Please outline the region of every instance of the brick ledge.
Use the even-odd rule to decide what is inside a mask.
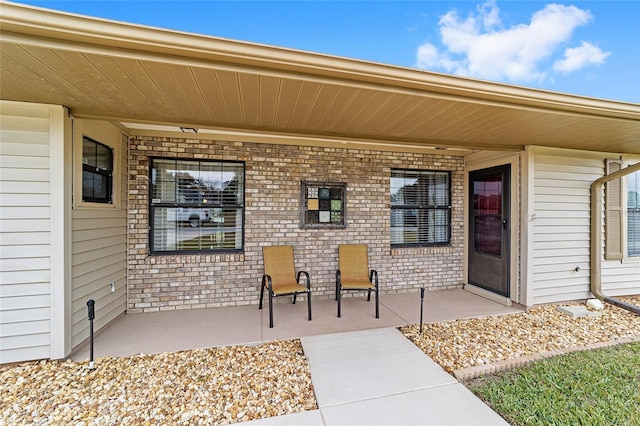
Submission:
[[[453,374],[456,379],[460,381],[467,380],[498,372],[507,371],[517,367],[522,367],[532,362],[577,351],[595,349],[640,341],[640,335],[633,337],[629,337],[608,341],[594,343],[582,346],[578,346],[535,354],[513,359],[498,361],[491,363],[454,370]]]

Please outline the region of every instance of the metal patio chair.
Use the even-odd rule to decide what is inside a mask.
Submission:
[[[293,295],[293,304],[295,304],[298,293],[307,293],[308,313],[308,320],[312,320],[311,305],[311,287],[309,274],[305,271],[299,271],[296,276],[294,262],[294,254],[292,246],[264,246],[263,251],[264,273],[262,277],[262,283],[261,287],[259,309],[262,309],[264,291],[266,287],[268,292],[269,310],[269,327],[273,329],[273,297]],[[306,285],[301,284],[300,281],[302,274],[306,279]]]
[[[337,316],[341,318],[341,300],[343,291],[367,291],[367,301],[371,300],[371,292],[375,290],[375,317],[379,319],[379,295],[378,274],[376,270],[369,270],[368,257],[368,248],[366,244],[344,244],[338,246],[339,258],[339,268],[336,272],[336,284]]]

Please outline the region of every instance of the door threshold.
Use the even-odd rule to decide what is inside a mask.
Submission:
[[[479,287],[472,284],[464,284],[463,289],[471,293],[490,300],[508,307],[512,306],[512,300],[507,297],[499,295],[490,291]]]

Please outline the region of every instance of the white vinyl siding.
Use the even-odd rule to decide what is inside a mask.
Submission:
[[[591,183],[605,174],[605,158],[612,158],[614,154],[542,148],[538,147],[534,150],[533,213],[533,284],[533,304],[538,304],[590,298],[590,195]],[[611,295],[638,293],[638,277],[640,277],[640,264],[625,263],[603,260],[602,268],[603,274],[603,293]],[[604,223],[598,231],[604,234]]]
[[[126,311],[126,246],[127,220],[126,200],[127,180],[126,169],[128,140],[117,127],[105,122],[75,119],[74,144],[82,143],[82,135],[86,135],[114,149],[114,165],[118,165],[114,171],[118,176],[114,176],[114,191],[120,191],[119,195],[114,192],[115,204],[85,204],[77,202],[72,214],[72,263],[71,324],[72,330],[71,343],[74,348],[84,342],[89,336],[89,324],[87,314],[87,301],[91,299],[95,300],[96,314],[94,325],[96,332]],[[78,185],[77,178],[82,169],[79,162],[73,166],[76,173],[76,185]],[[116,292],[110,292],[110,285],[113,281]],[[76,200],[81,200],[76,192]]]
[[[534,220],[533,303],[537,304],[589,298],[590,216],[590,193],[591,183],[604,174],[604,155],[564,150],[551,150],[536,147],[534,161]]]
[[[51,357],[51,254],[52,250],[51,217],[51,160],[50,155],[51,137],[50,132],[52,107],[47,106],[2,102],[0,113],[0,194],[1,198],[0,211],[0,363],[6,363]]]
[[[87,300],[92,299],[96,300],[96,318],[94,326],[96,330],[107,324],[125,311],[126,307],[126,226],[122,211],[106,211],[82,210],[74,212],[72,237],[73,241],[72,264],[73,285],[72,294],[72,322],[73,326],[72,345],[76,346],[88,337]],[[111,293],[109,285],[113,281],[117,292]]]
[[[116,126],[103,122],[78,120],[88,133],[98,137],[106,136],[117,148],[119,177],[116,197],[118,205],[101,206],[81,205],[72,209],[72,180],[77,176],[81,177],[81,156],[74,156],[79,170],[69,167],[72,162],[72,147],[71,120],[63,107],[1,101],[0,169],[0,364],[46,358],[63,358],[88,337],[87,299],[96,299],[96,331],[126,311],[126,188],[127,139]],[[115,283],[116,291],[111,293],[109,285]]]

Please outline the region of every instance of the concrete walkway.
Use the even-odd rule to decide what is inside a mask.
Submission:
[[[310,368],[314,388],[319,409],[300,413],[248,422],[252,424],[269,425],[508,425],[503,419],[409,341],[395,327],[306,337],[301,340]]]
[[[306,321],[306,303],[278,303],[274,308],[275,328],[268,328],[268,308],[259,311],[256,305],[225,308],[200,309],[124,315],[96,336],[94,356],[127,356],[139,353],[155,353],[216,346],[259,343],[276,339],[300,338],[309,364],[319,409],[295,414],[253,421],[248,423],[275,425],[506,425],[502,419],[401,334],[396,327],[419,323],[421,301],[418,290],[404,294],[381,295],[379,320],[374,317],[374,305],[363,297],[343,299],[343,318],[336,317],[336,301],[328,299],[313,300],[313,321]],[[521,312],[518,307],[506,307],[463,290],[445,290],[426,293],[423,305],[425,323],[473,317]],[[71,354],[73,360],[87,360],[88,344]]]

